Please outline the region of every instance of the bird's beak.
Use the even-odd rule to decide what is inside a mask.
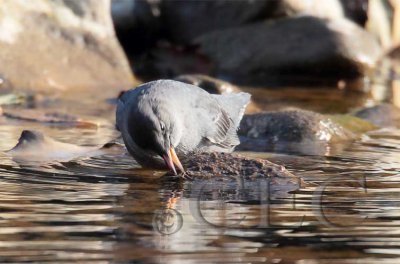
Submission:
[[[173,162],[179,169],[182,173],[185,173],[185,171],[173,147],[172,148],[171,146],[169,151]]]
[[[181,172],[185,173],[184,169],[178,157],[177,156],[175,151],[173,147],[170,147],[169,151],[164,155],[162,157],[164,160],[168,168],[173,171],[176,176],[177,174],[177,172],[175,168],[175,164],[178,167]]]

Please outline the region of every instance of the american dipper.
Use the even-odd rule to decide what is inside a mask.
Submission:
[[[196,86],[172,80],[159,80],[146,83],[124,93],[119,99],[116,114],[116,127],[121,132],[125,145],[132,156],[144,167],[157,168],[169,168],[177,176],[176,166],[185,176],[185,171],[178,156],[190,157],[190,153],[197,152],[232,152],[235,146],[240,143],[237,134],[237,129],[246,107],[250,99],[250,94],[246,93],[226,94],[219,95],[211,94]]]

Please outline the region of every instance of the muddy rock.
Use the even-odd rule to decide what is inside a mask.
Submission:
[[[3,81],[1,88],[56,93],[69,91],[74,94],[83,90],[101,90],[104,95],[114,95],[119,90],[132,86],[133,78],[126,58],[115,36],[110,13],[110,0],[57,1],[35,0],[31,1],[11,0],[4,0],[0,7],[0,77]]]
[[[271,191],[279,191],[288,192],[300,189],[305,184],[301,178],[294,175],[283,166],[273,163],[263,159],[253,158],[249,158],[235,153],[231,154],[227,153],[195,153],[188,159],[184,161],[188,175],[197,182],[206,180],[210,181],[203,191],[217,186],[222,182],[226,186],[238,181],[245,181],[248,186],[255,184],[252,188],[258,188],[262,181],[267,181]],[[266,185],[264,188],[268,188]]]
[[[196,39],[196,43],[200,46],[200,51],[211,60],[214,70],[214,75],[220,75],[227,76],[235,82],[245,84],[259,84],[263,85],[278,84],[290,84],[294,85],[309,84],[309,80],[315,80],[316,75],[324,82],[335,84],[340,79],[355,79],[368,74],[381,55],[381,47],[373,36],[354,23],[345,19],[325,20],[307,16],[281,19],[212,32]]]
[[[234,153],[194,153],[188,158],[183,160],[188,174],[192,176],[217,177],[245,175],[247,177],[258,177],[297,178],[292,174],[284,167],[270,162],[266,160],[254,158],[250,158]]]
[[[354,139],[355,135],[350,131],[338,124],[334,122],[329,118],[320,114],[309,111],[297,109],[293,109],[283,111],[259,113],[251,115],[245,115],[242,120],[238,134],[240,135],[241,143],[236,149],[241,150],[261,151],[298,152],[310,154],[319,154],[324,153],[329,143],[344,142]]]
[[[398,127],[400,124],[400,108],[390,104],[383,103],[375,106],[361,109],[354,112],[353,115],[360,118],[365,120],[379,127]]]
[[[186,75],[181,75],[173,79],[179,81],[190,84],[200,87],[208,92],[212,94],[218,94],[235,93],[244,92],[240,88],[228,82],[217,79],[206,75],[198,74],[190,74]],[[252,113],[260,111],[260,109],[257,104],[251,101],[246,108],[246,113]]]

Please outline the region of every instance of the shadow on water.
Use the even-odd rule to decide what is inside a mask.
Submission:
[[[302,177],[307,184],[300,191],[276,188],[266,178],[252,181],[239,177],[224,181],[199,179],[184,181],[171,177],[161,177],[162,173],[142,170],[123,150],[99,156],[49,164],[29,164],[17,163],[5,154],[0,154],[0,262],[15,262],[73,261],[101,263],[111,261],[120,262],[133,261],[143,263],[253,263],[261,262],[278,263],[361,263],[394,263],[400,261],[400,195],[400,129],[382,129],[371,133],[338,152],[333,152],[327,155],[307,155],[259,153],[243,153],[248,156],[267,158],[271,161],[285,166],[294,174]],[[115,132],[108,127],[92,130],[43,126],[38,124],[17,122],[11,125],[0,126],[0,150],[4,151],[14,146],[22,129],[38,129],[50,136],[62,141],[83,145],[98,146],[116,137]]]

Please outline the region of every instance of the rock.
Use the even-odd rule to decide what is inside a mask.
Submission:
[[[247,177],[272,177],[283,178],[287,177],[292,178],[296,178],[293,174],[287,171],[285,167],[272,163],[266,160],[254,158],[249,158],[238,154],[226,153],[194,153],[188,158],[183,160],[185,166],[188,174],[191,176],[210,177],[230,177],[243,175]]]
[[[395,28],[397,23],[394,19],[394,5],[392,6],[396,1],[382,0],[368,0],[368,18],[365,28],[370,32],[378,39],[384,49],[389,49],[393,44],[393,37],[396,33]]]
[[[342,18],[344,15],[344,13],[341,2],[338,0],[326,0],[322,1],[318,0],[278,0],[277,10],[275,11],[275,15],[279,14],[285,16],[290,16],[307,15],[322,18],[333,19]]]
[[[262,151],[297,152],[308,154],[320,154],[325,152],[330,143],[339,143],[349,141],[355,138],[354,134],[340,125],[334,122],[329,118],[317,113],[309,111],[296,109],[291,110],[259,113],[250,115],[245,115],[242,120],[238,133],[241,137],[241,144],[235,149],[240,150]]]
[[[259,20],[268,15],[269,10],[274,11],[271,7],[276,5],[275,1],[263,0],[254,1],[250,0],[220,0],[218,1],[162,1],[160,6],[162,22],[169,37],[173,42],[180,44],[190,44],[194,38],[214,30],[238,26]]]
[[[349,19],[363,27],[364,27],[368,18],[367,11],[368,13],[368,0],[354,0],[350,1],[346,0],[340,0],[341,3],[343,7],[345,16]]]
[[[235,93],[244,92],[240,88],[227,82],[205,75],[197,74],[190,74],[186,75],[182,75],[178,76],[173,80],[179,81],[190,84],[200,87],[208,92],[212,94],[218,94]],[[255,102],[251,101],[246,108],[246,113],[250,113],[259,112],[260,109]]]
[[[153,46],[158,38],[160,37],[160,19],[158,6],[154,1],[148,0],[112,0],[111,5],[111,12],[114,25],[118,38],[128,56],[135,56],[144,52]]]
[[[161,1],[160,8],[162,21],[168,36],[174,42],[180,44],[191,44],[194,39],[202,35],[213,31],[235,27],[283,16],[289,16],[308,15],[323,18],[339,18],[343,17],[343,11],[342,6],[339,0],[304,0],[300,1],[296,0],[237,0],[233,1],[229,0],[220,0],[218,1]]]
[[[200,45],[200,51],[212,61],[215,71],[215,75],[229,76],[235,83],[250,84],[288,84],[295,85],[310,84],[310,80],[318,80],[335,84],[342,79],[355,79],[368,74],[369,70],[373,67],[381,55],[381,48],[374,37],[354,23],[345,19],[326,20],[308,16],[282,19],[270,22],[259,23],[240,27],[212,32],[197,39],[196,43]]]
[[[393,79],[395,79],[399,80],[400,78],[400,45],[398,45],[390,50],[387,55],[387,56],[390,60],[391,61],[392,69],[394,77]]]
[[[222,153],[194,153],[185,162],[188,175],[197,181],[206,179],[208,181],[212,180],[214,184],[213,185],[221,181],[225,182],[234,181],[239,178],[248,184],[251,182],[256,182],[260,183],[260,180],[267,180],[274,190],[280,189],[278,190],[294,191],[304,186],[303,180],[289,172],[284,166],[278,165],[263,159],[246,157],[238,154]],[[229,186],[225,183],[225,187]]]
[[[362,119],[366,120],[371,123],[379,127],[398,127],[400,124],[400,108],[390,104],[383,103],[375,106],[361,109],[353,113],[353,115]]]
[[[76,96],[76,92],[87,91],[101,91],[101,95],[107,96],[114,95],[118,91],[132,86],[132,75],[127,61],[116,39],[110,14],[110,0],[90,0],[74,1],[68,0],[52,1],[42,0],[24,1],[4,0],[0,7],[0,69],[0,77],[5,81],[0,88],[53,93],[70,92],[71,96]]]
[[[201,55],[196,53],[192,48],[188,48],[182,49],[175,46],[164,43],[158,46],[139,58],[133,66],[136,73],[146,80],[163,79],[171,79],[181,74],[196,73],[202,73],[207,74],[210,70],[210,66],[208,60]]]
[[[60,142],[46,136],[39,131],[23,130],[16,146],[7,152],[8,155],[12,156],[13,160],[19,163],[28,164],[36,163],[39,164],[55,162],[66,162],[81,156],[93,156],[101,154],[98,147],[91,147],[81,146]]]

